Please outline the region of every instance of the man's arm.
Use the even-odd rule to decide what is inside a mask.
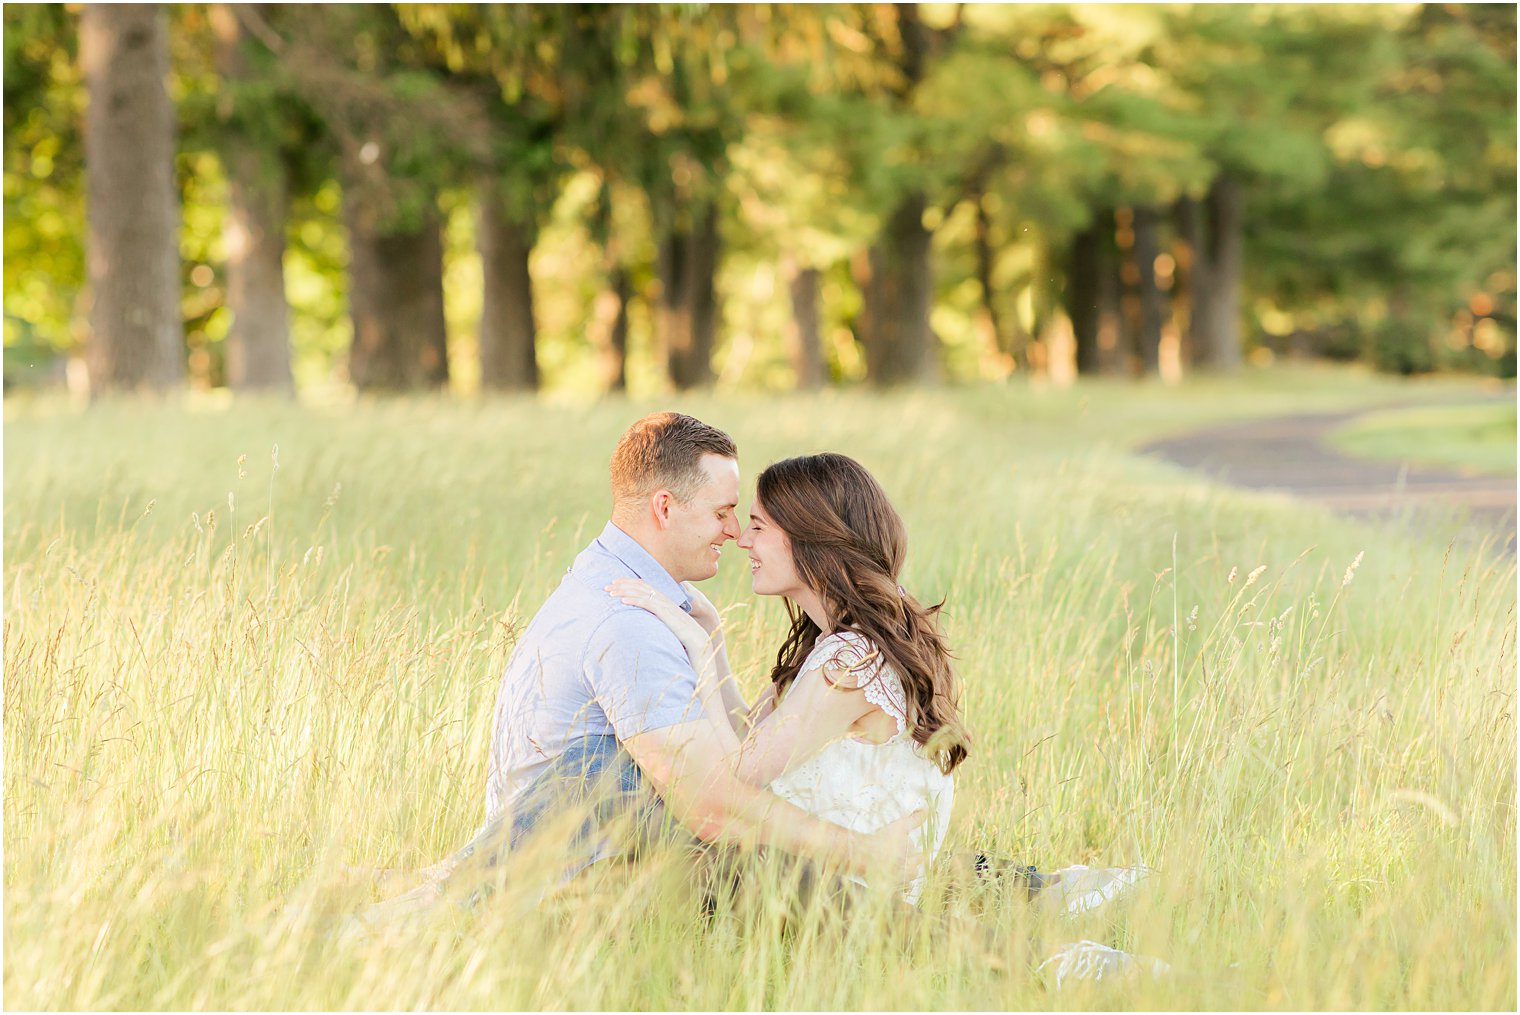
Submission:
[[[861,835],[807,813],[763,789],[741,781],[724,743],[734,733],[720,730],[724,719],[706,716],[698,698],[697,675],[679,639],[656,616],[641,609],[625,609],[611,614],[589,639],[587,678],[620,742],[678,820],[702,840],[751,841],[861,873],[869,868],[883,869],[904,883],[915,875],[922,858],[910,835],[926,817],[918,811],[870,835]]]
[[[926,818],[919,810],[870,835],[862,835],[821,819],[756,786],[743,782],[735,773],[710,724],[703,721],[692,721],[637,734],[622,744],[678,820],[703,841],[743,841],[775,847],[859,874],[885,870],[902,882],[912,878],[923,858],[910,835]]]
[[[837,674],[826,680],[822,670],[816,668],[797,676],[783,699],[773,707],[767,716],[752,727],[734,760],[734,772],[747,783],[763,787],[783,773],[816,754],[829,743],[847,735],[856,721],[876,708],[859,689],[849,687]]]

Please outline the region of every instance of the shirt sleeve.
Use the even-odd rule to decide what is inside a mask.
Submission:
[[[696,673],[679,639],[661,621],[643,610],[631,608],[614,611],[595,631],[588,645],[585,672],[592,698],[600,704],[620,742],[642,733],[702,718],[703,712],[696,693]]]

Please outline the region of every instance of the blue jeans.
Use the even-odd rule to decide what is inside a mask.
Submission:
[[[585,818],[566,843],[566,862],[557,884],[564,884],[591,865],[606,860],[632,860],[649,847],[662,842],[690,841],[690,836],[668,818],[662,800],[645,784],[640,770],[613,735],[591,735],[572,742],[515,800],[508,815],[498,816],[453,856],[457,870],[495,867],[529,838],[544,823],[567,811],[584,812]],[[471,902],[478,901],[483,888],[471,894]]]
[[[510,818],[498,817],[453,856],[454,870],[448,880],[469,876],[474,882],[464,904],[470,908],[490,893],[490,879],[483,873],[501,863],[545,824],[567,811],[585,816],[566,839],[564,864],[557,879],[541,887],[552,892],[598,862],[635,860],[646,851],[661,844],[693,847],[693,862],[703,869],[704,906],[710,916],[716,909],[718,896],[731,897],[738,891],[747,856],[728,849],[705,846],[669,816],[660,798],[646,784],[640,770],[613,735],[596,735],[574,741],[512,804]],[[858,885],[822,871],[803,858],[791,865],[791,890],[799,900],[822,895],[848,903],[862,894]]]

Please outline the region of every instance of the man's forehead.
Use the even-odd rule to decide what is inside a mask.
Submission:
[[[737,507],[740,475],[737,459],[714,454],[706,454],[699,462],[708,479],[701,494],[718,502],[719,506]]]

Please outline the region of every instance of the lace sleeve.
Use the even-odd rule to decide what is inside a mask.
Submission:
[[[841,631],[819,640],[805,668],[819,667],[826,682],[835,687],[862,690],[867,700],[895,719],[899,735],[907,729],[906,697],[900,679],[894,669],[870,639],[853,631]]]

